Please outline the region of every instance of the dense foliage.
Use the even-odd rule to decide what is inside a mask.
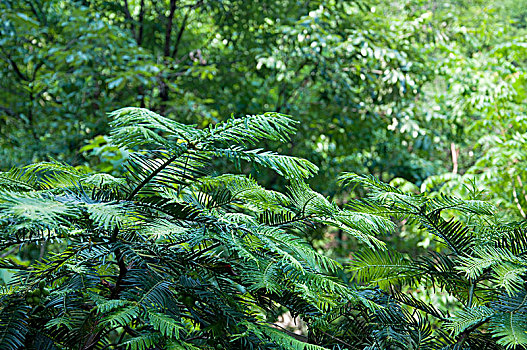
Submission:
[[[0,349],[160,349],[164,348],[435,349],[527,349],[525,311],[527,189],[525,43],[527,10],[521,1],[509,0],[351,0],[159,0],[0,0]]]
[[[304,180],[315,174],[318,167],[303,159],[250,147],[262,140],[286,141],[295,129],[295,122],[277,112],[231,120],[200,130],[143,109],[126,108],[112,112],[112,142],[131,151],[124,179],[103,173],[87,174],[62,163],[39,163],[0,174],[1,247],[17,249],[37,242],[57,245],[58,252],[29,264],[4,257],[1,267],[18,271],[0,294],[0,342],[6,349],[84,349],[117,348],[135,349],[254,348],[315,349],[330,348],[367,349],[430,349],[495,348],[527,345],[524,303],[527,240],[522,223],[501,224],[493,218],[495,207],[480,200],[407,193],[372,178],[346,173],[341,178],[345,184],[357,182],[371,188],[370,197],[349,202],[344,210],[309,188]],[[356,253],[346,267],[358,284],[351,284],[337,277],[344,272],[340,263],[315,251],[304,239],[319,226],[334,226],[363,242],[364,249]],[[446,246],[443,250],[412,258],[394,250],[377,238],[395,232],[394,221],[408,220],[431,233]],[[265,189],[254,179],[238,172],[247,161],[258,168],[268,168],[288,180],[287,190],[280,192]],[[307,336],[295,337],[272,322],[285,310],[301,317],[308,327]],[[448,296],[447,303],[428,303],[425,298],[439,294]],[[461,221],[442,217],[455,209],[465,215]],[[224,168],[231,162],[234,174]]]
[[[526,270],[524,256],[527,250],[527,239],[524,222],[502,223],[497,219],[494,206],[478,199],[478,193],[472,190],[472,199],[464,200],[446,195],[434,196],[406,192],[379,181],[372,177],[363,177],[352,174],[345,174],[340,178],[346,183],[360,183],[371,189],[370,197],[352,203],[351,207],[363,213],[396,217],[398,221],[409,221],[428,231],[445,246],[441,251],[431,250],[421,256],[411,256],[388,247],[384,249],[364,249],[354,254],[349,269],[359,281],[371,286],[377,286],[391,297],[394,304],[410,306],[414,314],[402,320],[389,316],[389,324],[394,328],[383,329],[391,337],[383,342],[381,348],[422,349],[495,349],[524,347],[527,343],[526,307],[526,286],[523,276]],[[451,346],[445,346],[443,341],[451,337]],[[436,300],[439,295],[446,297],[446,303]],[[453,211],[462,214],[461,221],[453,215]],[[420,330],[412,336],[412,326]],[[439,325],[439,329],[434,331],[433,325]]]
[[[362,232],[379,231],[390,221],[367,214],[363,215],[340,209],[307,186],[303,180],[316,173],[316,166],[305,160],[247,147],[262,139],[284,141],[289,138],[295,123],[285,116],[274,113],[235,119],[201,130],[175,122],[143,109],[126,108],[113,113],[112,142],[123,147],[142,146],[131,154],[126,178],[116,178],[106,174],[84,174],[69,166],[57,163],[41,163],[2,174],[1,217],[2,233],[0,244],[5,247],[45,240],[61,246],[60,252],[28,266],[4,259],[2,266],[20,270],[11,286],[2,290],[0,316],[0,343],[10,348],[69,348],[94,349],[106,346],[145,349],[154,345],[165,348],[267,348],[271,346],[304,349],[304,344],[268,325],[281,305],[313,322],[332,306],[360,302],[360,296],[342,282],[327,275],[340,267],[338,263],[316,252],[300,237],[314,225],[334,224],[370,244],[378,242],[375,238]],[[220,173],[214,166],[218,158],[238,164],[247,161],[271,169],[290,181],[287,194],[264,189],[252,178],[240,174]]]
[[[434,67],[425,63],[426,37],[419,33],[427,18],[411,11],[402,11],[397,18],[388,18],[365,2],[273,0],[269,1],[148,1],[16,1],[1,2],[2,10],[0,77],[2,85],[2,166],[7,167],[51,156],[77,165],[84,161],[78,150],[86,140],[108,132],[106,113],[124,105],[145,107],[181,121],[206,125],[214,123],[231,114],[251,114],[269,110],[302,116],[301,132],[289,144],[277,146],[314,161],[326,170],[319,175],[316,187],[333,192],[326,186],[340,171],[352,169],[421,180],[434,173],[435,166],[423,156],[434,146],[419,125],[415,102],[422,85],[433,75]],[[387,128],[395,119],[400,121],[399,131]],[[412,146],[415,152],[410,154],[404,150]]]

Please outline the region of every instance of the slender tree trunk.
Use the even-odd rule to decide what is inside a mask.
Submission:
[[[144,22],[145,3],[144,0],[141,0],[140,4],[139,23],[139,27],[137,39],[137,44],[140,45],[141,45],[143,40]]]
[[[169,15],[167,19],[168,21],[166,27],[165,33],[165,37],[164,56],[166,57],[170,56],[170,46],[173,23],[173,20],[176,8],[176,0],[170,0],[170,10]]]
[[[176,0],[170,0],[169,14],[167,18],[167,24],[165,30],[165,38],[164,51],[163,53],[165,57],[170,57],[170,48],[171,38],[173,23],[176,7]],[[166,103],[169,99],[169,88],[166,83],[163,77],[161,75],[160,80],[159,88],[160,92],[160,97],[162,102],[160,108],[160,112],[164,113],[166,107]]]
[[[162,103],[161,101],[160,108],[160,113],[163,115],[166,109],[166,103],[169,99],[169,88],[165,82],[163,77],[159,77],[160,82],[159,87],[159,89],[160,93],[159,93]]]
[[[458,170],[458,160],[459,150],[456,150],[455,142],[454,144],[452,141],[451,146],[451,151],[453,167],[452,172],[453,174],[457,174]]]

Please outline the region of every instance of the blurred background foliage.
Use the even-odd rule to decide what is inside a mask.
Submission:
[[[302,1],[292,0],[119,0],[1,0],[0,7],[0,166],[3,170],[41,160],[58,159],[87,170],[92,169],[120,175],[128,153],[107,142],[108,112],[124,106],[146,107],[172,119],[204,127],[230,117],[272,111],[289,114],[300,121],[300,130],[289,144],[272,145],[279,152],[307,158],[321,168],[310,184],[317,190],[342,202],[364,193],[360,187],[345,193],[338,189],[335,179],[343,170],[372,175],[416,193],[422,191],[469,196],[466,185],[471,182],[511,220],[527,217],[527,153],[525,149],[527,121],[525,113],[527,6],[521,1],[439,0],[355,1],[325,0]],[[412,251],[434,244],[426,234],[402,221],[398,235],[386,238],[402,251]],[[337,257],[345,257],[355,242],[337,232],[322,232],[310,238],[315,245]],[[280,188],[282,180],[270,173],[261,173],[257,179],[269,188]]]

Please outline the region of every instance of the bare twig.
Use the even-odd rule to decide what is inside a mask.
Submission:
[[[514,178],[511,178],[512,182],[512,190],[514,201],[519,211],[523,218],[526,218],[527,216],[523,209],[519,200],[518,195],[516,189],[515,182]]]
[[[454,144],[452,141],[451,146],[451,151],[452,161],[453,165],[452,174],[457,174],[458,170],[458,160],[459,150],[456,150],[455,142]]]
[[[0,255],[0,259],[3,258],[4,258],[16,252],[19,248],[17,245],[16,247],[14,247],[5,252]]]

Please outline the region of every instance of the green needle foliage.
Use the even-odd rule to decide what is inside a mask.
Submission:
[[[431,251],[421,256],[411,256],[389,249],[367,249],[355,253],[347,269],[352,273],[357,281],[371,287],[384,298],[384,309],[361,317],[364,329],[375,332],[375,349],[520,349],[527,347],[527,286],[526,281],[527,261],[527,238],[524,222],[504,224],[499,222],[492,205],[478,200],[463,200],[448,196],[433,196],[405,192],[368,176],[360,176],[348,173],[340,177],[344,184],[360,184],[370,190],[369,198],[349,202],[350,207],[361,212],[388,217],[414,224],[429,232],[445,245],[441,252]],[[448,296],[448,304],[427,302],[423,291]],[[353,322],[348,322],[340,337],[354,328]],[[392,309],[402,309],[393,313]],[[410,311],[407,317],[401,316]]]
[[[309,188],[303,180],[315,174],[318,168],[306,160],[252,147],[263,140],[288,141],[297,123],[283,114],[271,113],[230,120],[204,129],[178,123],[145,109],[125,108],[112,113],[112,143],[131,151],[125,178],[117,178],[107,174],[88,174],[58,162],[39,163],[0,174],[0,249],[13,248],[21,249],[34,244],[53,243],[61,249],[27,265],[9,258],[0,261],[0,267],[18,271],[10,284],[0,289],[0,343],[3,349],[280,349],[322,349],[313,332],[324,325],[324,317],[331,310],[372,304],[365,296],[331,275],[342,268],[336,261],[316,252],[303,238],[310,230],[333,224],[373,248],[384,246],[374,235],[393,229],[391,221],[379,215],[344,210]],[[265,189],[252,177],[241,174],[239,170],[248,164],[274,171],[289,181],[288,189],[283,193]],[[295,338],[271,324],[285,309],[303,318],[310,327],[310,335]],[[232,164],[233,173],[226,172],[225,162]]]
[[[112,113],[112,143],[130,154],[123,178],[103,173],[87,173],[60,162],[38,163],[0,174],[0,237],[0,269],[16,271],[8,284],[0,288],[0,343],[3,349],[290,349],[406,350],[519,349],[527,347],[527,258],[527,238],[524,222],[501,224],[492,205],[478,199],[476,190],[470,201],[444,195],[415,194],[387,184],[371,176],[341,175],[343,185],[359,184],[369,190],[367,198],[352,200],[343,208],[314,191],[304,181],[317,173],[317,167],[306,160],[258,148],[262,141],[288,142],[297,122],[282,114],[270,113],[229,120],[204,129],[182,124],[142,108],[124,108]],[[315,231],[331,225],[362,244],[346,267],[314,250],[306,239]],[[415,257],[395,250],[384,241],[404,222],[433,234],[444,247]],[[288,184],[283,191],[265,189],[255,178],[242,173],[244,169],[273,171]],[[308,329],[304,335],[295,335],[276,324],[277,317],[287,311],[302,318]],[[18,260],[12,252],[42,246],[43,257],[29,261]],[[336,277],[347,275],[350,284]]]

